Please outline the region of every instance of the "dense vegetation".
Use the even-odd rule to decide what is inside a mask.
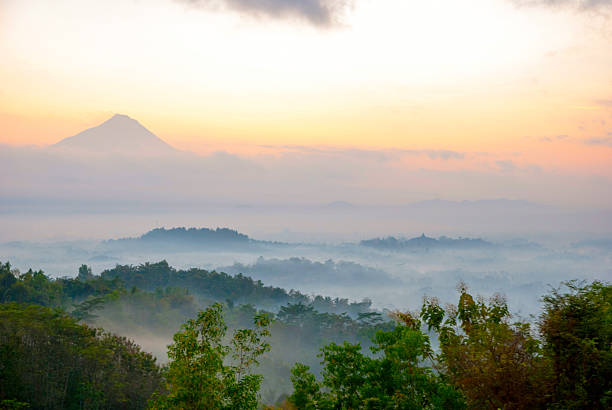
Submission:
[[[100,306],[104,301],[101,297],[106,296],[106,302],[137,293],[141,299],[151,298],[153,294],[159,303],[166,304],[183,311],[191,317],[197,304],[207,304],[218,302],[225,302],[231,305],[251,304],[259,308],[277,311],[279,307],[294,304],[310,305],[317,311],[327,313],[346,314],[355,319],[366,313],[371,313],[371,301],[352,302],[347,299],[318,296],[309,296],[294,290],[289,291],[276,287],[266,286],[261,282],[240,274],[234,275],[201,269],[177,270],[169,266],[165,260],[157,263],[146,263],[138,266],[118,265],[115,268],[103,271],[100,275],[93,275],[89,267],[82,265],[76,278],[65,278],[51,279],[41,271],[28,271],[22,274],[12,271],[9,263],[0,264],[0,302],[9,302],[34,303],[51,307],[61,307],[70,311],[74,306],[86,315]],[[87,301],[81,307],[77,304]],[[149,292],[138,292],[144,290]]]
[[[409,239],[399,238],[399,239],[392,236],[384,238],[377,238],[360,241],[360,245],[383,250],[399,250],[422,249],[435,249],[439,248],[452,249],[467,249],[487,247],[493,246],[493,244],[482,239],[478,238],[459,238],[455,239],[443,236],[437,239],[422,234],[421,236]]]
[[[270,335],[269,325],[271,320],[266,314],[256,314],[253,319],[254,328],[235,330],[228,345],[223,344],[227,329],[222,316],[223,306],[217,303],[199,313],[195,320],[189,320],[174,337],[174,343],[169,346],[168,356],[171,360],[165,374],[169,394],[156,396],[151,407],[162,409],[174,409],[178,408],[193,409],[243,409],[256,408],[258,404],[258,393],[263,376],[250,373],[251,368],[259,364],[258,358],[271,348],[265,339]]]
[[[154,229],[136,238],[127,238],[105,241],[107,247],[118,247],[133,249],[171,249],[184,251],[187,250],[197,250],[210,249],[214,250],[223,249],[258,249],[267,245],[278,246],[283,246],[287,244],[276,242],[271,242],[252,239],[246,235],[232,229],[226,228],[218,228],[214,229],[204,228],[193,228],[178,227],[170,229],[158,228]]]
[[[421,332],[419,321],[409,320],[388,331],[379,331],[374,337],[375,344],[370,348],[375,357],[364,354],[360,345],[346,342],[341,345],[333,343],[326,346],[321,350],[321,356],[325,365],[321,381],[317,381],[314,374],[309,372],[309,367],[298,363],[292,370],[292,381],[294,385],[294,392],[289,398],[289,403],[300,409],[358,409],[362,408],[381,409],[424,409],[428,408],[445,409],[464,409],[465,404],[462,394],[429,366],[423,365],[432,361],[433,354],[428,337]]]
[[[322,261],[315,261],[302,257],[293,257],[285,259],[259,257],[253,264],[235,263],[229,266],[220,267],[219,269],[225,272],[235,274],[241,273],[250,276],[258,277],[264,281],[269,280],[288,285],[292,285],[296,283],[310,284],[319,283],[338,283],[347,288],[352,286],[357,288],[366,286],[401,285],[402,281],[391,276],[385,271],[349,261],[340,260],[336,261],[329,259]],[[338,306],[345,311],[353,311],[356,306]],[[316,309],[325,311],[327,307],[317,301],[313,302],[319,304]]]
[[[272,336],[269,341],[274,350],[261,360],[260,370],[266,375],[261,391],[265,401],[272,402],[291,390],[290,369],[297,360],[306,363],[318,371],[321,367],[316,355],[319,348],[330,342],[341,343],[347,341],[369,345],[371,336],[378,330],[391,328],[392,323],[381,314],[370,310],[370,302],[351,303],[347,300],[318,296],[310,297],[297,292],[287,292],[283,289],[268,287],[247,277],[194,269],[187,271],[176,271],[163,262],[136,266],[118,266],[97,276],[86,266],[82,265],[76,278],[49,279],[42,271],[29,271],[22,274],[10,268],[8,263],[0,264],[0,302],[32,303],[65,310],[73,317],[90,325],[135,338],[146,345],[162,361],[166,361],[166,346],[182,323],[197,315],[198,310],[215,302],[225,302],[224,319],[231,330],[252,326],[253,317],[266,311],[257,306],[276,306],[276,310],[266,312],[273,320],[271,324]],[[239,296],[241,291],[246,295],[245,299],[259,304],[235,304],[233,295]],[[280,301],[294,301],[283,306]],[[171,283],[177,287],[163,286]]]
[[[543,297],[543,312],[535,323],[514,321],[503,297],[474,298],[462,284],[458,304],[442,308],[435,298],[426,299],[419,313],[393,312],[392,323],[368,308],[351,315],[316,311],[313,298],[264,286],[247,278],[197,270],[175,271],[164,262],[133,267],[118,267],[97,277],[84,265],[75,279],[50,279],[41,272],[20,273],[0,263],[0,408],[69,408],[257,408],[263,402],[299,409],[342,409],[357,408],[386,409],[465,409],[603,409],[612,407],[612,288],[609,284],[569,282]],[[160,332],[169,330],[155,323],[182,323],[168,347],[168,365],[158,368],[154,358],[126,339],[76,321],[113,326],[118,321]],[[300,298],[269,313],[252,304],[234,304],[235,300],[269,301],[274,294],[290,298],[292,294]],[[324,307],[345,306],[337,301],[322,298]],[[203,292],[195,295],[185,290],[185,286]],[[321,347],[317,360],[314,352]]]
[[[114,268],[101,273],[101,278],[111,281],[119,278],[127,288],[135,287],[146,290],[169,287],[189,289],[193,294],[201,298],[204,302],[225,301],[235,304],[252,304],[264,309],[275,310],[284,305],[291,304],[312,304],[315,309],[321,312],[341,314],[345,312],[355,318],[361,313],[370,312],[371,301],[351,302],[346,299],[317,296],[313,298],[294,290],[288,292],[282,288],[266,286],[260,281],[255,281],[249,277],[239,274],[233,276],[225,273],[194,268],[187,270],[177,270],[169,266],[165,260],[154,264],[147,263],[139,266],[123,265],[118,265]]]
[[[316,409],[351,408],[434,408],[515,409],[606,409],[612,407],[612,286],[597,282],[587,285],[570,282],[565,285],[565,291],[555,290],[544,298],[544,311],[538,323],[541,339],[535,338],[529,323],[513,322],[505,300],[497,295],[487,302],[481,298],[474,299],[462,284],[458,304],[443,309],[436,299],[426,299],[419,316],[440,341],[440,351],[436,354],[431,350],[428,336],[421,331],[421,321],[411,313],[395,313],[398,324],[393,331],[378,331],[372,351],[383,355],[374,359],[363,355],[359,346],[346,343],[342,346],[331,344],[322,349],[322,358],[325,366],[322,381],[317,381],[306,366],[298,364],[292,369],[294,390],[288,401],[299,408]]]
[[[145,408],[149,399],[154,392],[161,391],[162,375],[154,357],[141,351],[139,347],[128,339],[80,324],[63,312],[36,305],[6,303],[0,305],[0,395],[1,407],[9,408],[27,404],[33,408],[50,409],[132,409]]]
[[[249,237],[232,229],[224,228],[209,229],[207,228],[180,228],[171,228],[173,229],[157,228],[152,230],[142,235],[139,239],[150,241],[182,241],[191,243],[206,242],[249,242]]]

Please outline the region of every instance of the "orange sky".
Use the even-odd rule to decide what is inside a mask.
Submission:
[[[508,0],[435,1],[423,2],[358,0],[332,27],[321,27],[299,18],[254,17],[243,12],[191,8],[179,1],[157,0],[146,2],[56,0],[7,0],[0,5],[0,142],[13,145],[48,145],[102,122],[116,112],[130,115],[173,146],[202,153],[218,150],[247,154],[271,152],[261,145],[298,145],[376,149],[449,150],[464,153],[470,161],[423,163],[434,168],[483,167],[483,158],[512,161],[516,166],[612,177],[612,38],[608,9],[578,11],[568,8],[517,8]]]

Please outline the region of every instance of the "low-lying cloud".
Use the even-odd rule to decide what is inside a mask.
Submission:
[[[466,157],[465,153],[451,150],[441,149],[424,149],[420,150],[402,149],[382,149],[378,150],[368,149],[346,148],[323,147],[296,145],[283,145],[279,146],[269,145],[260,145],[261,148],[266,148],[274,150],[281,150],[287,152],[310,154],[329,156],[341,156],[376,160],[378,162],[385,162],[399,159],[403,157],[419,157],[423,156],[427,157],[431,160],[462,160]]]
[[[218,10],[229,9],[244,14],[257,17],[267,17],[280,19],[285,18],[297,18],[308,22],[317,26],[330,26],[336,24],[341,16],[352,4],[352,0],[177,0],[184,3],[195,6]]]
[[[608,136],[604,137],[595,137],[585,140],[585,144],[590,145],[601,146],[605,146],[612,147],[612,135],[609,134]]]
[[[552,137],[543,137],[539,138],[539,141],[542,142],[551,142],[567,140],[569,137],[569,136],[565,134],[563,135],[559,135]]]
[[[596,103],[601,106],[607,107],[611,107],[612,109],[612,99],[599,99],[601,100],[597,100]]]
[[[512,172],[516,170],[517,168],[516,164],[513,161],[509,160],[500,160],[496,161],[496,164],[502,172]]]
[[[24,199],[41,200],[84,200],[107,202],[128,201],[187,203],[217,202],[222,203],[325,203],[340,199],[355,203],[402,203],[435,197],[466,199],[498,197],[522,198],[537,201],[567,201],[568,193],[584,202],[611,204],[610,195],[600,195],[609,184],[609,178],[600,179],[554,174],[500,157],[474,159],[472,154],[446,150],[427,149],[421,150],[371,150],[351,148],[297,147],[278,150],[274,153],[246,157],[223,153],[215,153],[207,156],[179,153],[156,158],[111,154],[76,152],[53,148],[12,147],[0,145],[0,200]],[[591,145],[612,145],[612,136],[603,136],[582,142]]]
[[[418,154],[422,154],[427,155],[430,159],[434,160],[439,159],[445,160],[454,159],[465,159],[465,154],[460,152],[448,150],[423,150],[421,151],[412,151]]]

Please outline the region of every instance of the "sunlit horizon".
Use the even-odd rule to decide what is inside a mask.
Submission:
[[[373,152],[391,159],[389,170],[377,174],[381,185],[394,172],[477,173],[523,186],[505,192],[493,183],[482,189],[467,189],[465,199],[505,197],[551,203],[584,202],[599,207],[612,207],[612,196],[605,192],[612,182],[612,36],[608,3],[580,7],[569,1],[556,5],[535,1],[502,0],[442,1],[421,2],[357,0],[347,7],[326,10],[289,9],[281,12],[252,8],[208,7],[206,2],[174,0],[97,2],[66,0],[53,2],[8,0],[0,7],[0,84],[0,144],[12,147],[50,145],[101,123],[116,113],[129,115],[173,147],[205,156],[220,152],[256,160],[326,152],[329,158],[345,152]]]

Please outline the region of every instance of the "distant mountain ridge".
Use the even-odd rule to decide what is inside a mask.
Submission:
[[[432,237],[428,237],[423,233],[421,236],[409,239],[401,238],[396,238],[392,236],[384,238],[377,238],[360,241],[360,245],[373,248],[389,250],[418,249],[443,248],[446,249],[464,249],[488,247],[494,246],[493,243],[484,240],[480,238],[459,238],[455,239],[443,236],[437,239]]]
[[[550,210],[552,207],[537,203],[523,200],[501,198],[495,199],[465,200],[459,201],[436,199],[426,200],[413,202],[406,205],[407,208],[416,209],[425,209],[438,210],[451,209],[460,210],[491,211],[500,210],[504,211],[508,209],[519,210],[530,210],[535,211]]]
[[[101,153],[117,153],[147,155],[160,155],[180,152],[165,142],[135,120],[126,115],[116,114],[114,116],[97,126],[90,128],[75,135],[64,139],[53,145],[53,147],[83,151]]]

